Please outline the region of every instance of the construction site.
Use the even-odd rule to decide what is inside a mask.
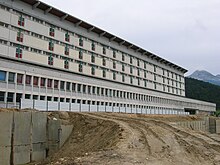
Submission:
[[[199,165],[216,165],[220,164],[220,119],[206,116],[157,115],[132,114],[116,113],[89,113],[57,112],[41,112],[34,110],[30,110],[0,109],[0,120],[3,127],[0,128],[0,165],[15,164],[48,165],[87,165],[94,164],[102,165],[106,164],[135,165],[192,165],[190,164]]]

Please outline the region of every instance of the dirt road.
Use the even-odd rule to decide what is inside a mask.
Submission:
[[[81,165],[150,165],[220,165],[220,136],[197,132],[187,129],[177,127],[173,122],[177,121],[192,120],[196,120],[196,118],[188,117],[166,117],[120,114],[96,113],[74,114],[69,112],[69,122],[75,123],[73,133],[61,150],[40,164],[64,164],[68,165],[72,164]]]

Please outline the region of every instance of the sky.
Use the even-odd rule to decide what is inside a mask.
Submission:
[[[215,75],[220,73],[220,0],[107,0],[41,0],[41,1],[53,6],[95,26],[100,28],[122,38],[151,52],[159,56],[188,70],[187,76],[196,70],[205,70]]]

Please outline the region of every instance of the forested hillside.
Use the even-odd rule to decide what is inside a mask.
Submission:
[[[220,86],[215,85],[205,82],[190,78],[185,78],[186,88],[186,97],[201,100],[216,103],[217,105],[217,109],[220,110]]]

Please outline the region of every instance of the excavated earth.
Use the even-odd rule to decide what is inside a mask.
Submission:
[[[43,162],[33,163],[37,165],[43,164],[54,165],[193,165],[220,165],[220,136],[202,132],[197,132],[189,129],[178,127],[174,122],[185,121],[193,121],[198,120],[201,118],[189,116],[185,117],[177,116],[157,116],[137,115],[109,113],[53,113],[49,116],[55,116],[61,119],[66,124],[70,123],[74,124],[73,132],[62,148]]]

